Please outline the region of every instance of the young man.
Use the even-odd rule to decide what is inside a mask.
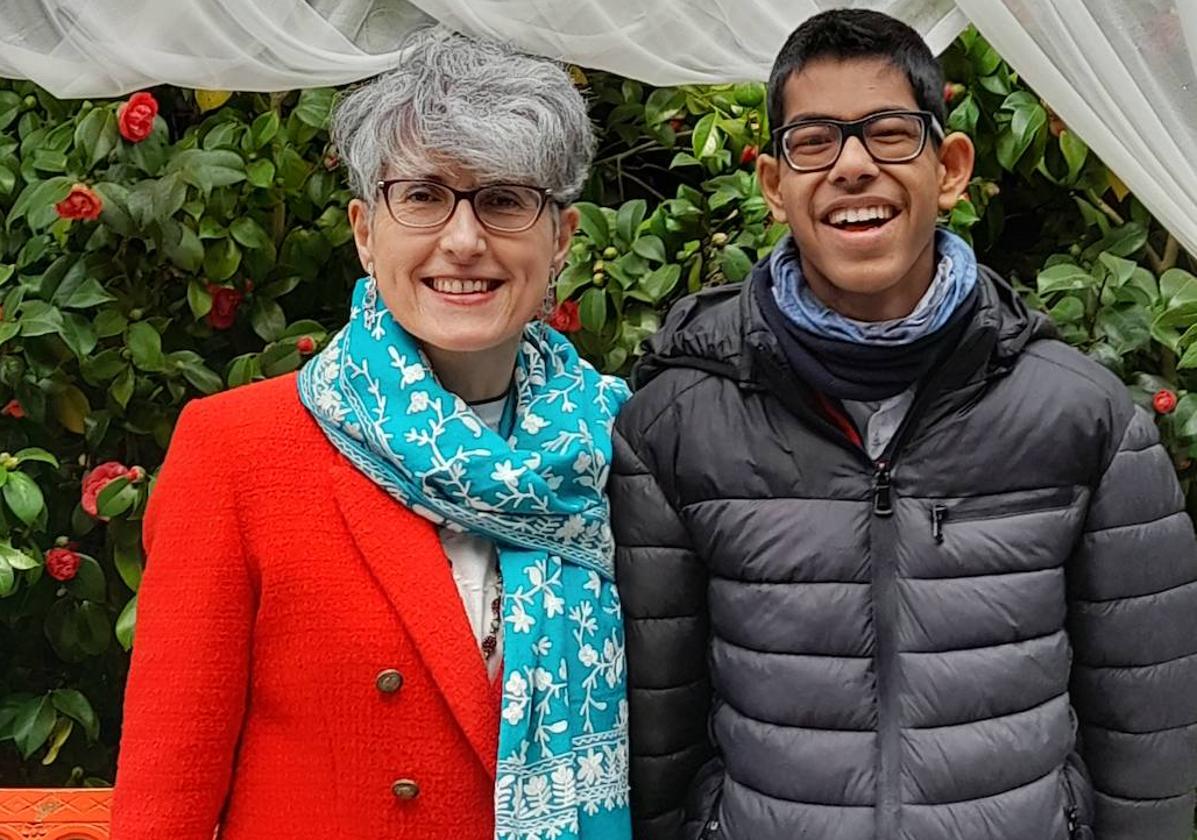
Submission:
[[[1112,374],[1067,346],[954,236],[935,227],[969,182],[974,150],[964,135],[943,136],[942,72],[917,33],[883,14],[839,10],[813,17],[790,36],[769,79],[774,152],[758,162],[764,195],[792,233],[742,287],[712,290],[678,304],[635,374],[639,391],[619,419],[613,497],[619,580],[628,628],[633,806],[638,840],[1077,840],[1189,840],[1197,779],[1197,545],[1172,466],[1153,425]]]

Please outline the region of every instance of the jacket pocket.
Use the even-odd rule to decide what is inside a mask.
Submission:
[[[933,500],[930,506],[930,515],[934,540],[937,544],[943,542],[945,527],[960,523],[1002,518],[1020,514],[1045,512],[1070,507],[1077,498],[1077,490],[1072,487],[1052,487],[954,499]]]
[[[1068,840],[1095,840],[1092,827],[1095,807],[1092,787],[1080,756],[1074,752],[1070,754],[1060,771],[1060,781],[1064,794],[1065,818],[1068,831]]]

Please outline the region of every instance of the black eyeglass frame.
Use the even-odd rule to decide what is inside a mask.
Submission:
[[[794,171],[802,173],[824,171],[835,167],[849,138],[856,137],[875,162],[885,164],[898,164],[907,163],[919,157],[926,147],[928,136],[932,135],[941,143],[945,137],[944,131],[935,115],[925,110],[891,110],[871,114],[857,120],[845,121],[828,118],[803,119],[782,126],[771,132],[774,149]],[[865,128],[874,121],[897,116],[919,118],[923,126],[922,138],[915,153],[897,159],[880,159],[873,153],[865,136]],[[834,125],[839,131],[839,147],[834,157],[825,165],[809,167],[800,167],[791,160],[784,142],[785,134],[794,129],[813,125]]]
[[[488,184],[471,190],[459,190],[439,182],[427,179],[398,178],[381,180],[375,183],[391,218],[398,224],[415,229],[430,229],[442,226],[452,218],[462,200],[466,200],[479,223],[489,231],[497,233],[522,233],[533,227],[542,215],[547,204],[554,200],[550,189],[523,184],[507,183]],[[447,191],[453,195],[454,201],[448,212],[443,219],[435,223],[421,225],[402,220],[396,217],[389,202],[389,192],[395,184],[424,184]],[[536,212],[527,225],[519,228],[501,228],[488,224],[479,213],[474,201],[479,193],[496,188],[517,188],[531,191],[537,195],[539,204]]]

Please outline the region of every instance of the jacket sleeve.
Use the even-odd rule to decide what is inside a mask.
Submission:
[[[143,529],[148,564],[139,593],[133,658],[124,701],[124,720],[113,805],[112,840],[211,840],[225,803],[245,707],[255,596],[240,535],[231,478],[234,470],[243,468],[227,455],[229,442],[219,434],[217,421],[201,402],[184,409],[151,497]]]
[[[629,683],[631,801],[635,840],[678,840],[686,819],[686,803],[693,780],[714,751],[706,733],[711,694],[707,665],[708,630],[706,565],[693,552],[687,530],[652,473],[624,438],[617,433],[610,490],[615,535],[617,580],[625,613]]]
[[[1154,424],[1145,412],[1136,410],[1091,499],[1083,535],[1069,569],[1069,630],[1074,649],[1072,697],[1079,718],[1081,751],[1092,777],[1096,798],[1096,840],[1188,840],[1192,838],[1197,761],[1197,543],[1169,455],[1160,444]]]

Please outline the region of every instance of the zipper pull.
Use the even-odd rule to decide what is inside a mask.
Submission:
[[[1079,825],[1079,809],[1075,806],[1069,806],[1066,811],[1068,836],[1072,840],[1077,837],[1077,832]]]
[[[888,461],[877,461],[876,468],[873,501],[873,511],[876,516],[890,516],[893,512],[891,476]]]
[[[948,508],[943,505],[937,504],[932,507],[931,513],[932,523],[932,535],[936,544],[942,544],[944,541],[943,524],[948,514]]]

